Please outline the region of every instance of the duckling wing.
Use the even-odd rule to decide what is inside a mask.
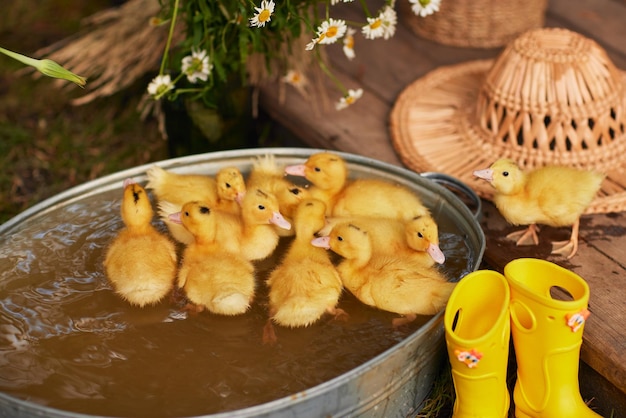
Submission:
[[[166,200],[182,206],[186,202],[198,200],[210,202],[214,204],[218,202],[217,193],[217,185],[215,180],[209,176],[194,174],[180,174],[169,171],[157,166],[153,166],[146,171],[148,182],[146,187],[152,189],[158,200]]]
[[[333,216],[363,216],[389,218],[407,220],[430,213],[417,194],[403,186],[379,179],[357,179],[346,185],[335,201],[332,211]]]
[[[566,167],[547,167],[529,174],[527,189],[536,202],[537,208],[543,215],[543,219],[538,219],[537,222],[555,226],[564,226],[573,224],[591,203],[600,187],[604,176],[598,173],[574,169]]]

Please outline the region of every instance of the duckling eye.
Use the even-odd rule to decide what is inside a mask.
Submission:
[[[210,209],[207,207],[202,206],[201,208],[200,206],[200,213],[202,214],[206,214],[210,213]]]
[[[265,206],[263,205],[258,205],[258,209],[263,211],[264,209],[265,211]]]
[[[300,194],[300,190],[298,188],[294,188],[289,190],[290,192],[291,193],[295,195],[299,195]]]
[[[505,171],[501,174],[505,177],[509,176],[509,172],[507,171]]]
[[[417,235],[419,238],[423,238],[423,234],[420,232],[418,232]]]
[[[314,170],[317,172],[321,172],[322,171],[319,167],[315,167]]]
[[[186,211],[184,212],[184,216],[185,216],[189,217],[189,213],[190,212]]]
[[[337,239],[339,241],[343,241],[343,238],[340,236],[338,236]]]
[[[229,183],[225,183],[226,188],[231,188],[231,185]]]

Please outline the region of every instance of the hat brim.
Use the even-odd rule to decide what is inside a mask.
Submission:
[[[489,134],[473,124],[478,96],[483,81],[494,62],[494,58],[441,67],[434,70],[410,84],[399,95],[390,114],[390,127],[392,143],[404,164],[417,172],[435,171],[454,176],[469,186],[481,197],[489,200],[493,200],[494,190],[489,183],[472,175],[475,170],[487,168],[498,158],[509,158],[519,161],[524,159],[523,152],[533,152],[523,149],[509,147],[486,138]],[[624,152],[619,165],[606,172],[606,178],[597,197],[588,208],[586,213],[599,213],[618,212],[626,209],[626,134],[615,140],[624,144]],[[626,71],[622,77],[626,86]]]

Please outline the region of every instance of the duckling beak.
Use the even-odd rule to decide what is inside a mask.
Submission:
[[[244,191],[239,191],[235,197],[235,202],[240,205],[241,205],[242,202],[244,197],[245,197],[246,192]]]
[[[445,263],[445,256],[440,247],[436,244],[431,243],[428,247],[426,251],[436,263],[441,264]]]
[[[123,183],[123,187],[124,189],[128,186],[136,183],[135,182],[132,178],[126,178]]]
[[[273,212],[273,215],[269,222],[281,228],[286,230],[290,230],[291,229],[291,225],[283,216],[283,215],[278,212]]]
[[[285,173],[296,176],[300,176],[301,177],[305,176],[305,170],[306,166],[303,164],[299,164],[301,165],[294,165],[286,166],[285,169]]]
[[[473,175],[477,177],[485,180],[491,183],[493,180],[493,170],[491,169],[485,169],[481,170],[477,170],[473,172]]]
[[[181,213],[182,212],[177,212],[168,215],[168,219],[172,222],[178,224],[182,224]]]
[[[315,238],[310,242],[313,246],[322,248],[326,249],[330,249],[330,237],[328,236],[322,236],[324,237],[319,237]]]

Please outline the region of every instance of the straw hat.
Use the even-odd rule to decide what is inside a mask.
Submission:
[[[617,212],[626,209],[626,73],[615,68],[604,50],[594,41],[569,30],[557,28],[543,28],[525,32],[508,45],[496,59],[475,61],[436,69],[411,84],[399,95],[389,118],[393,144],[404,163],[416,171],[438,171],[457,177],[471,187],[483,198],[492,199],[494,190],[488,183],[474,177],[473,170],[486,168],[498,158],[505,157],[515,160],[526,170],[550,164],[557,164],[601,171],[607,174],[598,196],[588,209],[587,213]]]

